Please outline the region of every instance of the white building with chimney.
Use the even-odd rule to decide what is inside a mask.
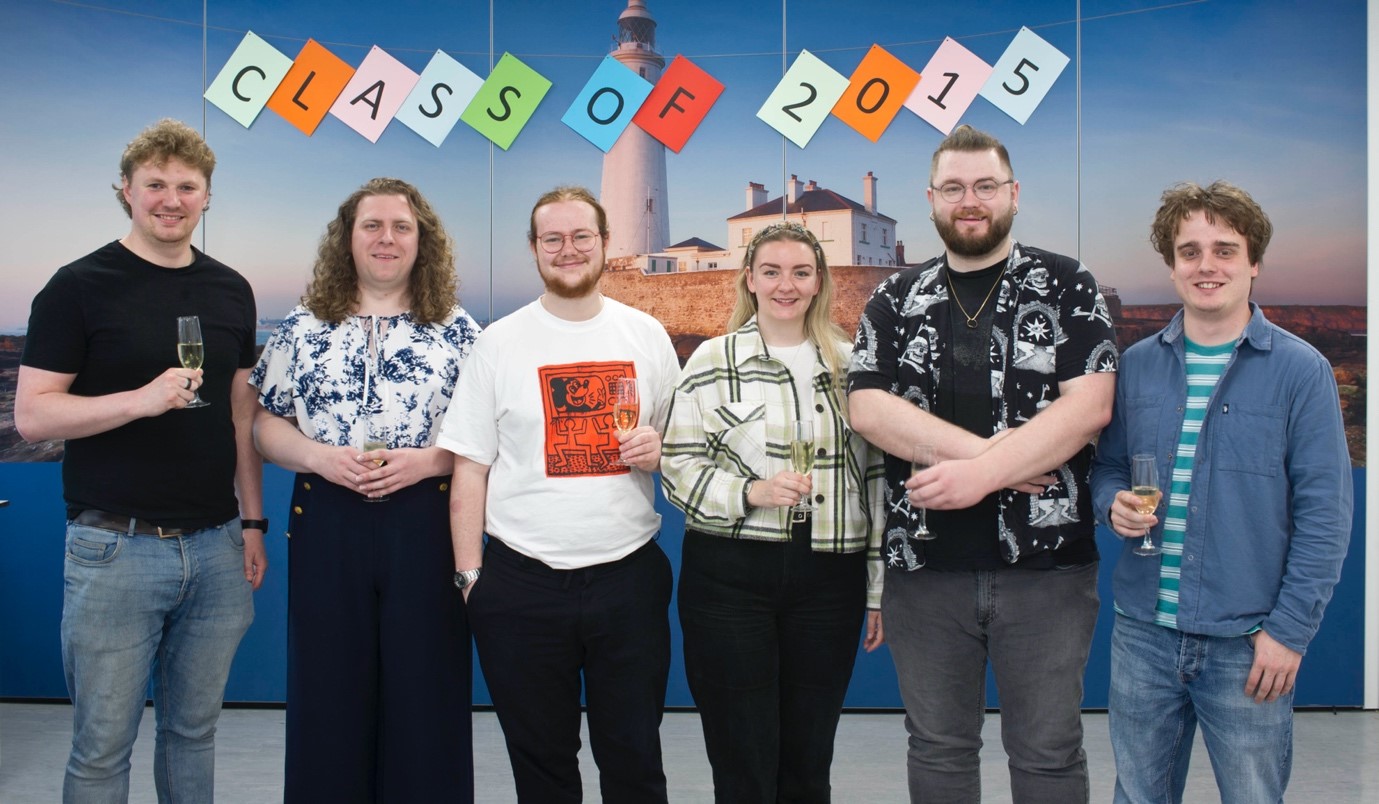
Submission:
[[[838,192],[820,187],[815,181],[802,182],[793,174],[786,185],[784,197],[768,198],[764,185],[752,182],[747,185],[745,201],[746,210],[728,218],[728,248],[736,254],[738,266],[753,235],[769,224],[784,220],[800,223],[812,232],[819,241],[829,265],[897,266],[896,220],[877,211],[877,179],[870,170],[863,178],[861,204]]]
[[[903,246],[895,241],[896,220],[877,212],[877,179],[870,170],[863,179],[861,204],[833,190],[821,188],[815,181],[802,182],[793,174],[787,184],[784,197],[768,198],[763,184],[748,182],[745,199],[746,210],[727,219],[728,247],[722,247],[694,237],[656,252],[609,257],[607,270],[638,270],[647,275],[712,270],[739,269],[751,238],[764,227],[785,220],[801,223],[819,240],[829,266],[869,266],[898,267],[904,265]]]

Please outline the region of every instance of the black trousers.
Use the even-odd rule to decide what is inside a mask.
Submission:
[[[462,595],[454,586],[448,507],[448,477],[431,478],[391,494],[389,501],[368,503],[355,491],[334,485],[316,475],[302,474],[295,479],[289,527],[288,702],[286,729],[285,803],[354,802],[472,802],[471,651]]]
[[[667,801],[659,734],[664,705],[670,657],[668,610],[673,578],[667,558],[653,540],[619,561],[572,570],[556,570],[489,537],[482,576],[469,596],[469,613],[481,665],[508,748],[519,801],[540,804],[581,801],[583,789],[578,766],[581,678],[582,674],[592,752],[599,769],[602,801],[647,804]]]
[[[808,522],[796,526],[789,543],[729,539],[692,530],[685,533],[678,599],[688,684],[699,710],[718,803],[829,802],[834,737],[856,657],[865,611],[865,553],[834,554],[811,551]]]

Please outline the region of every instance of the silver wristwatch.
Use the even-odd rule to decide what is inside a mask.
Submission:
[[[463,590],[476,582],[480,576],[481,572],[481,568],[475,568],[473,569],[456,571],[454,575],[454,584],[457,589]]]

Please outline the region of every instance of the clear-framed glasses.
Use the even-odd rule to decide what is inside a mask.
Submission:
[[[569,234],[564,234],[553,232],[544,233],[536,239],[545,253],[555,254],[560,251],[566,239],[569,239],[572,245],[577,251],[586,253],[592,250],[600,238],[598,233],[588,230],[579,230]]]
[[[1002,181],[989,178],[980,180],[970,185],[966,185],[955,181],[946,183],[937,187],[931,185],[930,189],[935,190],[946,203],[957,203],[961,201],[969,188],[977,199],[985,201],[993,199],[1001,186],[1014,183],[1013,179]]]

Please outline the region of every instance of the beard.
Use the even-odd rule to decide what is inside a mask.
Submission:
[[[538,268],[546,291],[557,297],[568,299],[577,299],[586,297],[596,290],[600,280],[603,268],[601,264],[595,271],[592,259],[579,274],[573,276],[550,273],[543,269]]]
[[[1003,215],[992,215],[988,220],[988,229],[984,235],[972,235],[960,233],[951,216],[947,217],[935,216],[935,224],[937,232],[948,250],[956,255],[968,258],[979,258],[988,255],[1002,244],[1012,229],[1014,213],[1008,209]]]

